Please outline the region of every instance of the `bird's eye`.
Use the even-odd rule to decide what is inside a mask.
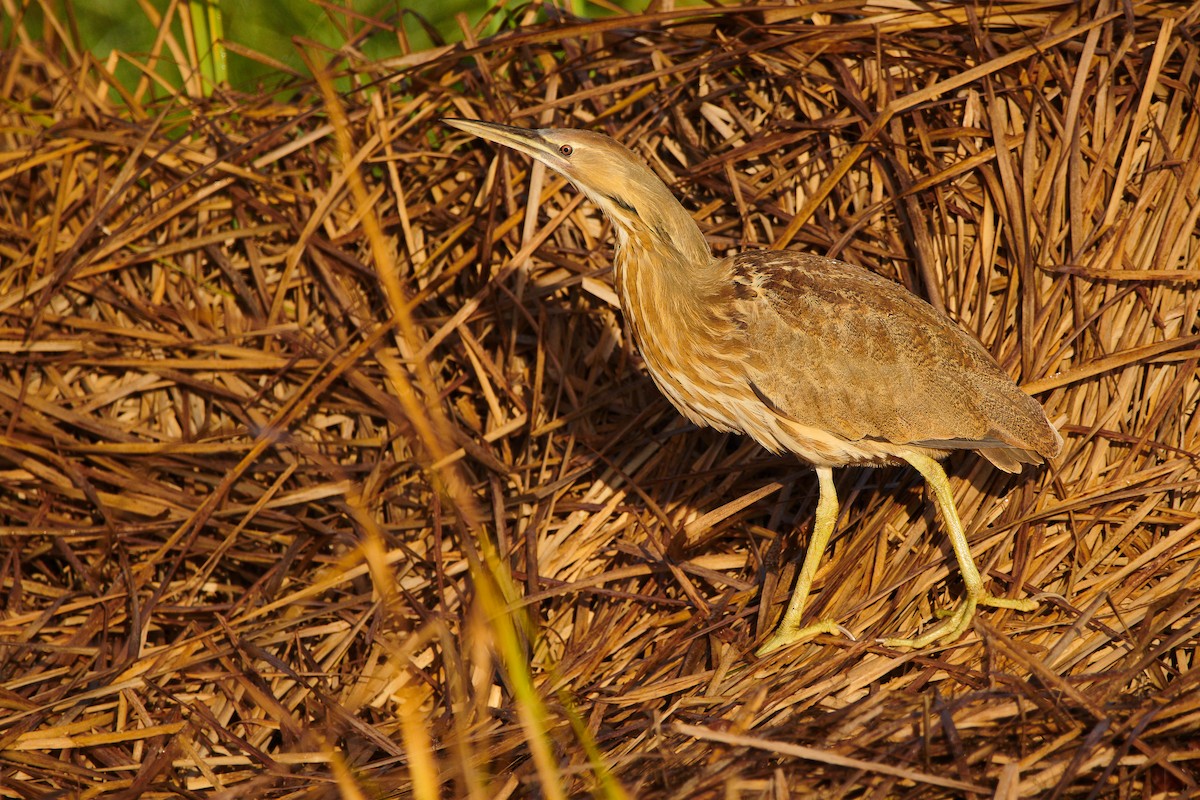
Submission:
[[[560,153],[565,156],[569,157],[573,152],[573,147],[569,144],[562,144],[559,148]]]

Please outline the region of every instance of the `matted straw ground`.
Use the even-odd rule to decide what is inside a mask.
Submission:
[[[1200,792],[1200,576],[1200,233],[1200,6],[1129,2],[942,4],[839,2],[822,6],[702,9],[582,22],[552,8],[516,9],[499,35],[379,63],[309,50],[315,81],[297,83],[291,101],[185,93],[155,101],[153,71],[121,100],[107,70],[63,44],[18,39],[3,53],[0,166],[0,796],[509,797],[1176,797]],[[817,491],[812,471],[738,438],[689,428],[649,382],[623,330],[610,280],[611,230],[562,180],[438,124],[445,115],[601,129],[634,146],[683,199],[719,252],[783,245],[853,261],[910,286],[968,327],[1048,411],[1067,443],[1048,468],[1008,477],[970,453],[952,457],[948,469],[976,559],[996,591],[1043,599],[1037,613],[983,611],[962,641],[913,653],[883,648],[877,637],[913,634],[962,591],[943,530],[913,470],[840,470],[843,512],[808,613],[836,617],[857,639],[826,637],[757,660],[751,653],[781,613],[810,527]]]

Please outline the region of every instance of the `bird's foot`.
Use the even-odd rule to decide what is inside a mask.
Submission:
[[[776,650],[805,640],[822,633],[834,635],[841,633],[853,640],[853,636],[843,627],[831,620],[824,620],[802,627],[795,627],[781,623],[774,633],[755,651],[757,656],[761,657]]]
[[[984,593],[974,597],[969,595],[954,610],[938,612],[941,622],[920,636],[909,638],[886,638],[879,641],[886,646],[919,649],[938,641],[949,643],[959,638],[970,626],[978,606],[1010,609],[1020,611],[1034,611],[1040,606],[1036,600],[1003,598],[990,594]]]

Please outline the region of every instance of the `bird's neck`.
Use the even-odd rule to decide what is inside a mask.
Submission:
[[[717,280],[716,261],[702,232],[691,216],[662,183],[655,178],[654,185],[641,185],[636,205],[628,203],[609,212],[615,226],[618,241],[616,267],[618,283],[650,281],[659,285],[662,292],[679,297],[705,295]]]
[[[696,222],[665,185],[657,181],[656,191],[642,199],[643,208],[639,209],[642,226],[651,238],[655,247],[662,253],[678,253],[681,268],[691,271],[705,267],[713,260],[710,247]]]
[[[718,266],[700,229],[674,197],[666,193],[666,201],[652,205],[645,203],[632,225],[615,219],[618,241],[614,261],[614,276],[623,311],[632,333],[649,364],[659,361],[656,339],[694,338],[712,327],[711,313],[713,297],[720,294],[722,283]]]

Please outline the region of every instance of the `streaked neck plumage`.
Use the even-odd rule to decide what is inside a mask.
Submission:
[[[599,188],[577,185],[612,221],[617,241],[615,260],[616,281],[623,294],[638,290],[633,284],[658,284],[651,294],[665,300],[679,302],[705,295],[714,287],[716,261],[706,240],[698,225],[661,180],[637,159],[633,158],[613,167],[614,171],[604,183],[605,187],[617,187],[610,194]]]

